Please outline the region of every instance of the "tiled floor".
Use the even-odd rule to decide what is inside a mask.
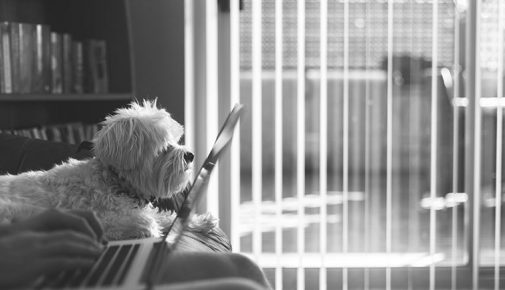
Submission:
[[[250,175],[242,173],[242,203],[240,208],[241,226],[241,252],[252,252],[252,231],[254,223],[261,223],[262,245],[262,252],[269,254],[275,253],[275,228],[277,224],[282,226],[283,253],[297,253],[297,232],[300,219],[297,214],[298,202],[295,197],[295,182],[287,175],[284,181],[284,189],[282,206],[283,212],[282,217],[275,216],[275,208],[272,175],[263,175],[263,201],[261,205],[261,217],[254,217],[252,209]],[[348,193],[348,251],[355,254],[368,252],[385,253],[386,249],[385,238],[387,210],[385,206],[384,175],[371,176],[371,191],[367,193],[363,191],[353,190]],[[430,237],[429,199],[423,199],[428,193],[410,191],[401,184],[408,186],[408,182],[398,182],[392,191],[393,207],[391,211],[392,251],[398,254],[429,253]],[[449,197],[445,195],[431,205],[436,206],[436,239],[437,267],[449,267],[454,263],[461,267],[467,263],[464,220],[467,213],[467,202],[461,202],[454,208]],[[309,186],[317,183],[317,175],[306,175],[307,188],[304,224],[306,253],[319,253],[320,235],[319,192]],[[343,229],[343,221],[342,210],[344,201],[342,192],[335,190],[334,185],[329,185],[327,211],[327,233],[328,259],[334,254],[342,253]],[[483,263],[492,265],[494,261],[494,208],[483,208],[482,213],[481,257]],[[307,289],[317,289],[318,277],[318,269],[307,269]],[[296,277],[296,271],[286,267],[284,279],[289,286]],[[364,270],[354,269],[350,270],[357,279]],[[408,176],[395,175],[393,180],[409,180]],[[502,260],[505,264],[505,243],[502,243]],[[419,259],[418,265],[430,265],[429,261]],[[362,267],[367,264],[367,256],[363,255]],[[271,276],[276,271],[268,270]],[[342,269],[333,269],[339,273]],[[456,259],[452,260],[454,252]]]

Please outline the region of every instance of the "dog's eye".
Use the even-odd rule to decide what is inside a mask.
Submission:
[[[174,149],[174,146],[170,145],[166,145],[168,146],[166,147],[161,151],[164,153],[171,151]]]

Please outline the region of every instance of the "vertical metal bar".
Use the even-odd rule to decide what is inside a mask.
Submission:
[[[283,234],[281,222],[280,221],[282,217],[282,200],[283,178],[283,154],[282,150],[283,146],[283,128],[282,124],[283,116],[283,108],[282,104],[283,100],[283,40],[283,9],[281,0],[276,0],[275,3],[275,84],[275,193],[276,213],[275,238],[276,236],[275,249],[278,263],[275,270],[275,289],[279,290],[282,289],[283,282],[282,267],[280,264],[282,253]]]
[[[480,233],[481,199],[481,194],[480,190],[481,182],[481,145],[480,141],[481,135],[481,110],[480,106],[481,94],[480,46],[480,44],[477,40],[480,29],[480,18],[481,12],[480,7],[480,0],[476,0],[476,27],[475,36],[476,40],[475,47],[475,81],[474,102],[469,104],[474,107],[474,155],[474,159],[473,194],[473,262],[472,266],[473,272],[472,280],[474,290],[479,289],[479,277],[480,255]]]
[[[230,13],[218,13],[217,22],[217,27],[218,31],[217,40],[218,47],[217,51],[218,67],[218,99],[217,124],[223,124],[226,114],[230,111],[232,74],[231,43],[231,10]],[[226,152],[217,165],[219,169],[218,189],[219,187],[218,196],[219,215],[220,227],[224,233],[231,237],[231,227],[232,203],[233,201],[231,197],[232,193],[232,173],[231,168],[232,166],[231,151]]]
[[[231,192],[230,196],[231,200],[231,222],[231,238],[234,251],[240,252],[240,233],[239,228],[241,184],[240,175],[240,130],[237,130],[231,144],[231,171]],[[230,103],[232,107],[235,103],[240,103],[240,27],[239,0],[231,0],[230,3],[230,87]]]
[[[185,25],[184,28],[185,54],[185,121],[185,145],[193,150],[196,150],[195,143],[195,95],[194,88],[195,84],[194,77],[194,43],[193,39],[194,35],[194,25],[193,21],[194,5],[193,0],[184,0]]]
[[[411,193],[408,198],[408,207],[411,207],[417,203],[417,198],[416,194],[412,194],[413,190],[411,189],[415,188],[414,181],[416,177],[416,167],[414,159],[416,155],[409,152],[408,172],[409,170],[408,179],[408,191]],[[416,249],[412,242],[419,231],[419,227],[416,225],[416,221],[418,213],[416,211],[410,210],[408,216],[409,223],[407,247],[409,252]],[[414,5],[419,5],[413,1],[409,1],[409,31],[411,35],[409,45],[410,53],[416,55],[414,47],[414,36],[417,32],[415,29],[415,22]],[[412,269],[407,269],[407,276],[408,290],[413,290],[413,280]],[[409,94],[410,98],[415,98],[416,91],[415,85],[410,85],[409,90]],[[417,125],[413,118],[409,118],[409,130],[410,130]],[[415,101],[410,102],[410,108],[415,108]],[[410,67],[410,72],[413,73],[414,69]],[[409,141],[412,142],[412,136]],[[417,152],[417,149],[413,150]]]
[[[387,41],[388,45],[387,60],[387,131],[386,142],[387,146],[386,161],[386,241],[386,253],[391,255],[392,247],[392,153],[392,133],[393,128],[392,124],[393,114],[393,49],[393,6],[394,2],[392,0],[388,0],[388,28]],[[389,265],[386,269],[386,289],[391,290],[391,268]]]
[[[328,13],[327,15],[328,5],[327,0],[321,0],[320,5],[320,117],[319,121],[320,127],[320,146],[319,150],[320,164],[320,178],[319,183],[321,203],[320,212],[320,245],[321,267],[319,270],[319,290],[327,290],[327,271],[325,263],[325,257],[327,253],[327,144],[328,140],[327,111],[328,102],[327,97],[327,29]]]
[[[205,124],[206,120],[206,112],[207,94],[206,81],[207,81],[205,68],[207,64],[206,59],[207,54],[206,45],[206,31],[205,2],[201,1],[192,1],[193,9],[193,23],[194,27],[193,31],[194,35],[193,39],[194,59],[194,66],[198,65],[199,69],[194,69],[193,73],[194,77],[194,92],[195,102],[193,108],[194,112],[194,125],[193,129],[195,138],[194,137],[195,161],[195,165],[198,165],[202,163],[207,152],[206,128]],[[197,205],[197,211],[205,211],[207,206],[206,201]]]
[[[500,101],[503,99],[503,63],[504,59],[503,55],[504,47],[504,40],[503,1],[498,1],[498,31],[499,35],[498,40],[498,50],[497,91],[497,96],[498,104],[497,108],[496,133],[496,179],[495,198],[496,202],[495,209],[496,207],[495,216],[495,239],[494,272],[494,284],[495,290],[500,289],[500,282],[501,238],[501,214],[502,192],[502,145],[503,129],[502,131],[503,123],[503,108]]]
[[[371,139],[370,120],[371,116],[370,103],[370,81],[368,76],[365,81],[365,197],[364,204],[364,238],[365,252],[370,252],[370,212],[371,208],[370,203],[370,199],[371,195],[370,190],[370,176],[371,172],[370,165]],[[365,75],[368,75],[369,67],[369,62],[371,59],[371,49],[370,40],[372,36],[371,33],[371,25],[370,16],[371,10],[370,5],[370,1],[367,1],[365,5],[365,50]],[[370,273],[369,268],[364,268],[364,289],[367,290],[370,288]]]
[[[469,194],[469,209],[470,213],[466,222],[466,226],[468,226],[468,235],[467,239],[469,256],[469,264],[471,265],[472,277],[472,289],[479,290],[480,239],[479,241],[480,229],[480,139],[481,135],[480,104],[481,87],[480,62],[480,40],[477,34],[480,29],[480,16],[481,0],[474,0],[469,2],[467,13],[466,26],[466,72],[467,77],[465,90],[468,94],[467,119],[467,131],[465,136],[468,154],[466,158],[465,175],[465,189]]]
[[[260,210],[262,194],[262,48],[261,44],[262,30],[261,24],[262,4],[262,0],[252,1],[252,190],[255,219],[253,233],[253,253],[257,260],[261,254],[262,243],[260,224],[261,218],[261,214]]]
[[[217,48],[218,43],[217,40],[218,35],[217,28],[217,2],[213,1],[205,1],[206,32],[206,87],[207,91],[206,114],[206,131],[207,149],[211,148],[218,130],[218,79]],[[219,217],[219,201],[218,188],[219,172],[217,167],[214,172],[209,183],[207,195],[207,210],[217,217]]]
[[[438,132],[438,121],[437,117],[438,107],[438,2],[433,0],[432,17],[433,21],[432,26],[432,56],[431,79],[431,135],[430,178],[430,197],[431,201],[430,214],[430,223],[429,228],[430,236],[429,249],[430,257],[434,257],[436,250],[436,211],[434,204],[437,194],[437,162],[438,158],[437,154]],[[432,261],[429,268],[429,278],[430,290],[435,290],[435,263]]]
[[[342,245],[342,250],[345,255],[348,251],[348,222],[349,224],[348,217],[349,216],[348,209],[348,195],[349,187],[348,183],[349,173],[349,117],[349,0],[344,0],[344,43],[343,41],[344,56],[343,93],[344,98],[343,101],[343,215],[342,221],[343,225]],[[342,286],[343,290],[348,290],[348,269],[344,267],[343,271]]]
[[[458,193],[459,173],[460,175],[459,166],[460,166],[459,159],[459,107],[453,103],[453,141],[452,170],[453,174],[452,179],[452,193]],[[452,99],[454,100],[459,97],[459,93],[460,59],[460,44],[459,11],[456,5],[454,13],[454,53],[453,76],[453,92]],[[456,260],[458,245],[458,238],[457,234],[458,226],[458,211],[459,207],[456,203],[452,209],[452,213],[451,254],[452,258],[451,267],[451,290],[457,290],[457,270],[456,266],[457,264]]]
[[[304,217],[305,203],[304,199],[305,191],[305,0],[298,0],[297,5],[297,187],[298,209],[298,216],[299,222],[297,234],[298,256],[299,262],[297,270],[297,289],[301,290],[305,288],[305,270],[303,264],[303,257],[305,249],[305,224]]]

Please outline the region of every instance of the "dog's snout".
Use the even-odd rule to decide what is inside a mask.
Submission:
[[[190,152],[187,152],[184,154],[184,158],[187,163],[189,163],[193,161],[194,159],[194,154]]]

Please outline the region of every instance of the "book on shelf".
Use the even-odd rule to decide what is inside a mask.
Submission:
[[[83,54],[83,43],[80,41],[73,41],[72,46],[72,70],[73,68],[72,77],[73,75],[72,82],[72,92],[77,93],[83,93],[84,91],[83,87],[84,83]]]
[[[84,42],[84,57],[85,61],[84,72],[85,76],[84,83],[85,91],[92,93],[104,93],[108,91],[108,76],[107,55],[106,42],[102,40],[91,39]]]
[[[39,130],[39,133],[42,140],[48,140],[48,138],[47,134],[45,130],[41,130],[37,128],[35,128]]]
[[[1,47],[2,51],[2,63],[3,61],[2,70],[2,77],[4,86],[2,88],[2,93],[13,93],[12,65],[11,44],[11,37],[10,28],[11,24],[7,22],[0,23],[0,30],[2,45]]]
[[[40,130],[36,128],[31,128],[30,131],[31,138],[40,139],[42,139],[42,135],[40,134]]]
[[[50,43],[51,49],[50,53],[51,61],[51,89],[52,93],[63,93],[63,71],[62,64],[63,60],[62,51],[62,35],[55,32],[51,32],[50,37]]]
[[[35,49],[35,41],[34,37],[35,33],[35,26],[31,24],[21,23],[17,23],[12,27],[19,32],[19,78],[16,83],[19,85],[17,92],[22,93],[30,93],[32,89],[34,80],[34,69],[33,69],[35,61],[34,55]]]
[[[62,137],[62,133],[56,126],[53,126],[49,127],[49,129],[51,132],[53,137],[52,141],[58,142],[62,142],[63,141]]]
[[[10,26],[8,22],[2,22],[0,25],[0,93],[12,93],[11,63],[10,48],[10,39],[9,26]]]
[[[0,93],[2,93],[5,89],[5,83],[3,75],[3,58],[2,45],[1,40],[2,42],[1,32],[0,30]]]
[[[55,127],[54,129],[59,131],[61,140],[63,142],[74,144],[75,144],[75,140],[73,138],[73,134],[72,136],[70,131],[69,133],[68,127],[64,125],[60,125],[62,126]]]
[[[73,73],[72,64],[72,36],[66,32],[62,36],[62,65],[63,87],[63,93],[72,93],[72,71]]]
[[[88,139],[85,134],[84,126],[80,125],[75,125],[77,126],[72,126],[72,129],[76,138],[76,143],[79,143],[86,140],[90,140],[94,137],[92,136]]]
[[[20,39],[20,26],[16,23],[13,22],[9,24],[10,48],[11,66],[12,92],[17,94],[20,90],[20,67],[21,59],[20,61],[21,56]]]
[[[37,24],[34,30],[35,48],[34,52],[35,56],[34,64],[34,73],[32,87],[32,92],[43,93],[51,93],[51,35],[50,26]]]
[[[108,76],[107,55],[106,42],[103,40],[97,40],[95,48],[96,58],[96,63],[94,64],[96,67],[96,75],[94,79],[96,81],[95,90],[96,93],[106,93],[108,90]]]

